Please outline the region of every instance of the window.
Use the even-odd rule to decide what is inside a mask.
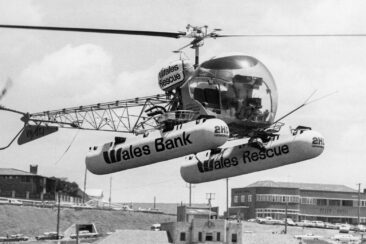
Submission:
[[[180,241],[185,241],[186,239],[186,233],[185,232],[181,232],[180,235]]]
[[[238,195],[235,195],[234,198],[234,203],[238,203]]]
[[[248,195],[248,202],[251,202],[252,200],[252,195]]]
[[[22,181],[20,182],[30,182],[30,177],[28,176],[21,176],[20,180]]]
[[[213,241],[213,233],[206,233],[206,237],[205,240],[208,241]]]
[[[325,199],[316,199],[316,205],[321,206],[326,206],[327,204],[327,200]]]
[[[269,194],[257,194],[256,197],[257,201],[266,202],[280,202],[285,203],[283,202],[299,203],[300,199],[300,196],[296,195],[295,196],[291,195],[287,195]],[[247,201],[250,202],[252,201],[252,195],[248,195],[248,197]],[[304,201],[306,200],[301,200]]]
[[[198,235],[198,241],[201,242],[202,242],[202,232],[199,232]]]
[[[329,200],[329,206],[340,206],[341,205],[341,201],[339,200]]]
[[[232,240],[230,240],[234,243],[237,243],[237,235],[238,234],[234,233],[232,235]]]
[[[316,205],[316,199],[309,197],[302,197],[301,200],[301,204],[314,205]]]
[[[342,200],[342,206],[352,207],[353,205],[353,200]]]
[[[244,202],[245,202],[245,195],[241,195],[241,200],[239,201]]]
[[[221,233],[219,232],[217,232],[216,239],[216,241],[220,241],[221,237]]]

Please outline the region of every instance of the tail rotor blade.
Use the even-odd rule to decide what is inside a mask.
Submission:
[[[6,83],[0,94],[0,102],[6,94],[9,89],[12,85],[13,83],[11,79],[9,78],[8,78]]]

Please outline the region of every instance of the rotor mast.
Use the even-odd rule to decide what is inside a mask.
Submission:
[[[204,39],[209,37],[214,38],[218,37],[219,36],[216,32],[216,31],[220,31],[222,29],[214,29],[212,32],[208,33],[208,27],[207,25],[203,26],[193,26],[189,24],[188,24],[186,28],[186,35],[183,37],[189,38],[193,38],[193,42],[192,40],[188,45],[186,45],[175,51],[173,52],[180,52],[187,47],[191,47],[195,52],[195,57],[194,68],[196,69],[199,65],[199,53],[200,55],[199,49],[204,43]]]

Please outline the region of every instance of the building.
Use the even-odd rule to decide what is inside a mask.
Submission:
[[[358,217],[361,223],[366,223],[366,192],[360,193],[356,190],[343,185],[317,184],[264,181],[263,181],[259,181],[245,187],[231,189],[231,206],[229,209],[229,216],[235,216],[242,219],[249,219],[259,217],[265,217],[269,216],[275,219],[280,219],[285,218],[286,212],[290,218],[296,221],[307,220],[318,220],[335,223],[358,223]]]
[[[55,193],[56,181],[47,177],[42,176],[37,174],[37,166],[32,166],[31,164],[29,172],[11,168],[0,168],[0,196],[2,197],[21,198],[25,199],[44,200],[55,200]]]
[[[207,208],[209,207],[191,207],[183,205],[177,207],[177,221],[180,222],[190,222],[194,219],[216,219],[218,218],[218,214],[219,208],[217,207]]]
[[[219,207],[204,207],[204,208],[184,206],[179,206],[177,210],[177,222],[161,223],[161,230],[165,230],[167,233],[169,242],[176,244],[205,243],[239,244],[243,243],[243,235],[244,231],[242,222],[233,221],[235,222],[222,219],[217,219]]]

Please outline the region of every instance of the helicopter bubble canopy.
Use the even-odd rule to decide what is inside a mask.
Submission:
[[[190,77],[194,70],[193,65],[189,62],[185,60],[178,60],[169,64],[168,66],[161,69],[158,75],[158,80],[160,88],[164,91],[170,91],[181,85]]]
[[[231,55],[229,56],[218,56],[202,63],[195,72],[192,77],[188,82],[190,96],[201,105],[201,109],[208,115],[212,115],[225,121],[229,126],[232,133],[242,135],[246,135],[253,127],[256,128],[266,127],[273,123],[276,114],[278,94],[274,80],[270,72],[260,61],[253,57],[242,55]]]

